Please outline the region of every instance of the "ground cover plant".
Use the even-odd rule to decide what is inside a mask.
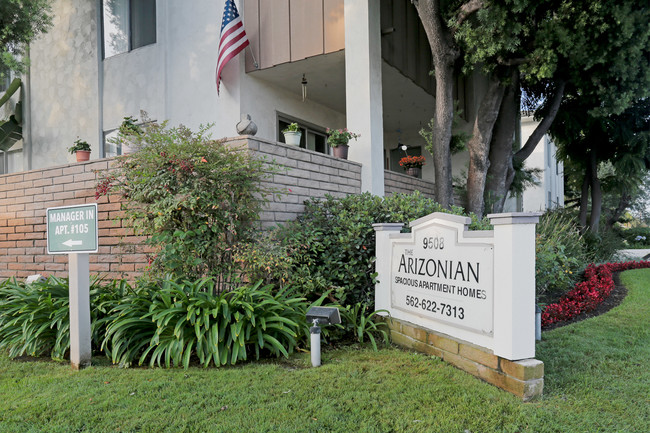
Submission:
[[[600,265],[589,265],[585,271],[585,281],[576,284],[574,288],[561,297],[559,301],[546,305],[542,312],[541,320],[543,328],[559,322],[571,320],[583,313],[594,310],[598,305],[608,298],[610,294],[615,287],[613,276],[613,272],[619,272],[631,269],[650,268],[650,262],[646,261],[633,261],[622,263],[608,263]]]
[[[187,368],[194,356],[202,366],[235,364],[239,361],[245,361],[252,355],[258,360],[262,351],[266,351],[276,356],[287,356],[294,351],[304,327],[304,318],[307,305],[303,298],[292,297],[286,290],[273,293],[270,287],[257,284],[239,287],[231,291],[214,294],[211,279],[202,279],[194,282],[185,281],[177,282],[166,280],[160,286],[149,282],[118,305],[107,326],[106,337],[102,345],[114,363],[127,366],[133,363],[163,366],[182,366]]]
[[[625,271],[620,277],[630,293],[622,304],[604,315],[543,333],[543,340],[537,343],[537,358],[545,362],[545,390],[542,399],[526,403],[435,358],[387,347],[376,352],[356,346],[323,351],[323,367],[309,368],[309,354],[295,352],[290,358],[216,369],[113,368],[105,358],[93,359],[94,366],[78,372],[71,371],[68,364],[24,358],[21,362],[10,361],[4,352],[0,356],[0,432],[197,432],[269,432],[273,431],[292,432],[398,432],[490,433],[495,432],[545,433],[650,432],[650,408],[647,389],[650,378],[646,363],[650,356],[650,325],[647,312],[650,308],[650,270]]]
[[[69,334],[69,291],[67,279],[51,277],[46,280],[40,280],[28,285],[12,279],[0,282],[0,350],[7,350],[10,357],[27,355],[34,356],[50,356],[54,359],[62,360],[66,357],[70,347]],[[125,295],[127,284],[123,281],[117,281],[102,285],[100,280],[92,279],[90,287],[91,304],[96,307],[91,310],[91,328],[94,350],[98,349],[106,334],[106,318],[111,305],[116,303]]]
[[[289,356],[295,349],[308,347],[310,325],[304,319],[309,306],[324,304],[325,296],[309,303],[288,287],[277,290],[272,285],[245,284],[227,291],[218,291],[214,279],[202,278],[194,281],[167,278],[139,280],[133,287],[125,281],[113,281],[107,284],[94,280],[90,292],[93,350],[98,357],[104,355],[119,366],[143,365],[188,368],[190,364],[208,366],[232,365],[248,360],[271,356]],[[68,359],[70,345],[68,279],[52,278],[31,284],[9,280],[0,283],[0,350],[7,350],[10,358],[25,356],[48,356],[57,360]],[[372,319],[376,313],[359,304],[345,306],[328,304],[340,308],[345,323],[323,330],[323,336],[327,342],[367,341],[377,351],[377,339],[388,344],[387,326],[384,322],[375,323]]]

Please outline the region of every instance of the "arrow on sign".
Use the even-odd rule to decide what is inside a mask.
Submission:
[[[64,242],[63,241],[63,245],[68,246],[66,247],[78,246],[82,245],[83,242],[80,240],[71,240],[71,239]]]

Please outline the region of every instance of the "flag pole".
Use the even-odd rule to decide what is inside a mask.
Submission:
[[[259,69],[259,65],[255,58],[251,45],[248,45],[248,47],[250,54],[252,58],[255,69]]]

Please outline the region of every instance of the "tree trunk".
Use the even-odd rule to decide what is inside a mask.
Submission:
[[[512,73],[512,81],[505,91],[493,133],[492,140],[490,145],[489,162],[485,191],[485,204],[486,212],[497,213],[502,212],[508,192],[506,185],[511,183],[514,176],[513,159],[513,147],[518,113],[520,105],[518,71]]]
[[[460,51],[454,41],[451,33],[442,16],[440,0],[419,0],[415,5],[424,28],[431,48],[436,82],[435,109],[433,127],[433,160],[435,172],[435,187],[436,199],[442,206],[449,208],[453,203],[453,196],[450,147],[452,132],[452,124],[454,109],[453,102],[454,64],[460,55]]]
[[[505,88],[497,76],[492,75],[487,90],[482,100],[474,124],[472,139],[468,142],[469,160],[469,167],[467,181],[468,204],[467,211],[475,213],[478,217],[483,217],[484,207],[484,198],[486,178],[490,162],[488,158],[493,129],[497,119],[504,94]]]
[[[602,193],[597,171],[597,163],[595,150],[590,151],[590,162],[589,160],[591,175],[591,211],[589,225],[590,232],[594,233],[598,233],[599,229],[599,225],[602,207]]]
[[[618,204],[606,222],[606,227],[610,228],[623,216],[627,208],[631,203],[631,196],[627,191],[623,191],[620,196]]]
[[[589,199],[589,188],[591,183],[590,166],[588,165],[586,166],[585,173],[581,190],[580,205],[579,218],[579,222],[582,232],[586,231],[587,225],[587,218]]]
[[[566,81],[558,81],[552,99],[550,106],[542,120],[535,129],[521,149],[516,152],[513,158],[513,164],[522,164],[524,160],[528,158],[532,153],[541,139],[547,132],[555,118],[560,107],[566,84]],[[510,189],[514,175],[513,175],[507,185],[506,191]]]

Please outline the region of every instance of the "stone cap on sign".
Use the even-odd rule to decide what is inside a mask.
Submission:
[[[467,226],[471,223],[471,218],[463,216],[440,212],[435,212],[433,213],[410,222],[410,226],[411,228],[422,224],[434,219],[444,220],[455,224],[459,224]]]
[[[389,231],[396,232],[401,231],[404,225],[403,223],[374,223],[372,225],[375,231],[376,232],[385,231]]]
[[[539,217],[543,214],[540,212],[536,212],[532,213],[526,212],[513,212],[509,213],[488,214],[487,217],[492,225],[521,224],[535,224],[539,222]]]

